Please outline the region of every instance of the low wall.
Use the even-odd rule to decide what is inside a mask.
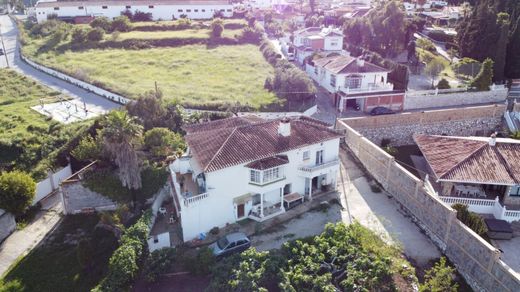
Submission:
[[[75,214],[85,212],[115,210],[117,207],[117,203],[102,195],[87,188],[82,185],[81,181],[74,181],[70,182],[63,182],[60,187],[64,211],[64,214]]]
[[[520,278],[504,263],[500,259],[500,252],[463,224],[456,217],[456,211],[441,201],[439,197],[425,188],[424,182],[410,173],[395,161],[394,158],[359,133],[342,120],[338,120],[337,128],[344,131],[346,143],[355,155],[372,175],[409,213],[432,240],[447,256],[455,265],[471,287],[477,291],[517,291],[520,286]]]
[[[35,197],[32,204],[34,205],[47,196],[57,190],[62,180],[66,179],[67,177],[71,176],[72,173],[70,164],[55,173],[50,172],[47,178],[41,181],[36,184],[36,190]]]
[[[417,112],[410,112],[391,115],[352,118],[342,119],[343,122],[362,134],[370,140],[379,145],[383,139],[390,139],[390,145],[394,146],[409,145],[414,144],[413,137],[414,134],[420,134],[465,136],[476,135],[479,131],[485,134],[498,128],[501,126],[503,114],[506,109],[506,105],[493,105],[459,108],[448,109]]]
[[[0,242],[1,242],[11,234],[16,228],[16,224],[14,215],[5,211],[5,210],[0,209]]]
[[[440,107],[457,106],[490,103],[497,103],[501,102],[505,104],[508,94],[508,89],[502,86],[497,86],[489,91],[477,91],[475,92],[450,90],[453,92],[447,91],[434,91],[436,90],[428,91],[407,91],[404,104],[404,110],[422,109]]]
[[[37,63],[27,58],[20,52],[20,56],[22,60],[28,64],[36,69],[46,73],[60,79],[84,89],[112,101],[123,105],[127,103],[132,100],[98,87],[86,82],[80,80],[58,71]]]

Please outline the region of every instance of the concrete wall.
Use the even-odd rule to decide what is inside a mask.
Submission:
[[[435,91],[408,91],[406,95],[404,106],[404,110],[431,108],[449,106],[456,106],[477,104],[486,103],[497,103],[501,102],[505,103],[508,93],[507,88],[502,87],[498,87],[494,90],[477,92],[469,92],[465,91],[459,92],[453,92],[451,93],[440,90],[436,96]]]
[[[97,210],[95,211],[114,210],[117,208],[117,203],[104,196],[89,189],[83,186],[80,180],[75,181],[67,181],[62,183],[60,189],[62,196],[62,200],[65,214],[75,214],[87,211]]]
[[[63,180],[70,176],[72,173],[70,164],[55,173],[50,172],[48,177],[41,181],[36,184],[36,190],[35,197],[33,201],[33,205],[37,203],[44,198],[56,190],[61,182]]]
[[[351,118],[343,119],[343,122],[358,131],[371,141],[379,145],[384,138],[391,139],[391,146],[409,145],[414,144],[413,139],[413,134],[423,133],[424,134],[465,136],[476,135],[477,131],[483,131],[485,135],[490,131],[494,130],[501,125],[502,117],[506,107],[505,105],[490,105],[484,106],[438,110],[419,112],[410,112],[398,114],[368,117]]]
[[[0,242],[1,242],[11,234],[16,228],[16,224],[14,215],[5,211],[2,209],[0,209]]]
[[[476,291],[518,291],[520,284],[520,277],[500,260],[500,252],[456,219],[456,211],[441,201],[439,197],[427,190],[424,186],[424,182],[410,173],[396,162],[393,157],[389,155],[380,148],[341,120],[337,124],[337,128],[345,130],[345,141],[354,154],[372,175],[408,212],[438,247],[447,255],[467,281]]]

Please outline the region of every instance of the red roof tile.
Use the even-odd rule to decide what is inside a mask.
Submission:
[[[253,169],[260,170],[264,170],[290,163],[288,158],[287,155],[278,155],[276,156],[270,157],[254,161],[246,165],[246,167]]]
[[[274,156],[284,152],[306,146],[342,137],[339,133],[320,124],[320,122],[310,118],[290,118],[291,134],[285,137],[278,134],[279,119],[256,123],[246,123],[237,121],[227,121],[219,122],[222,127],[217,129],[216,122],[205,123],[203,127],[199,126],[196,132],[189,131],[185,138],[191,153],[203,170],[209,172],[236,165]],[[231,124],[239,124],[234,126]]]
[[[363,65],[359,64],[354,57],[341,55],[332,56],[318,59],[313,61],[316,66],[323,67],[334,74],[348,74],[352,73],[381,72],[389,72],[389,70],[371,63],[364,61]]]
[[[520,143],[516,143],[498,139],[495,146],[491,146],[486,139],[471,137],[458,137],[423,135],[416,135],[414,139],[433,171],[438,180],[443,180],[472,183],[491,184],[502,184],[511,185],[520,183],[520,167],[517,162],[520,161]]]

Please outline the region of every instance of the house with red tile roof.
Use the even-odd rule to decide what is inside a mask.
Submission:
[[[343,48],[343,34],[340,28],[326,27],[309,27],[293,32],[294,38],[292,45],[294,47],[295,57],[296,61],[301,64],[304,64],[304,60],[308,57],[317,52],[327,53],[340,52]]]
[[[170,165],[171,179],[174,191],[173,198],[179,214],[184,241],[191,240],[215,227],[221,227],[248,218],[259,222],[280,215],[295,204],[310,200],[319,193],[334,190],[339,169],[339,142],[341,135],[322,122],[306,117],[299,117],[265,120],[255,117],[233,117],[226,119],[192,125],[185,127],[187,134],[185,138],[188,148],[187,152]]]
[[[421,134],[414,136],[414,140],[422,153],[429,167],[429,172],[433,177],[435,182],[439,184],[439,195],[446,197],[478,199],[474,203],[484,205],[485,201],[498,199],[500,203],[510,209],[520,210],[520,141],[506,138],[486,137],[460,137],[427,135]],[[466,200],[468,205],[472,200]],[[515,220],[520,220],[520,217]]]
[[[326,56],[328,57],[317,57],[310,61],[305,65],[307,74],[321,86],[327,90],[334,99],[334,103],[340,112],[355,108],[368,112],[375,107],[383,106],[396,111],[403,110],[405,91],[395,91],[392,83],[388,82],[388,76],[389,70],[366,61],[361,58],[352,57],[342,53]]]

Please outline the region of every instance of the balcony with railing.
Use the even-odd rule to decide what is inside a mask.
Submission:
[[[176,195],[177,194],[179,201],[183,206],[188,207],[209,197],[209,194],[206,190],[204,181],[199,182],[200,178],[197,178],[197,181],[193,180],[192,173],[181,174],[179,173],[174,173],[172,176],[172,180],[174,187]]]
[[[324,170],[326,170],[329,168],[334,168],[338,167],[339,163],[339,157],[334,159],[326,162],[314,164],[315,165],[307,165],[299,166],[298,169],[302,175],[303,174],[306,177],[313,177],[317,175]]]
[[[360,87],[356,88],[352,88],[344,86],[339,86],[339,91],[340,91],[348,95],[349,94],[355,94],[367,92],[371,92],[369,93],[375,92],[392,91],[394,88],[393,84],[389,83],[369,83],[368,86]]]

